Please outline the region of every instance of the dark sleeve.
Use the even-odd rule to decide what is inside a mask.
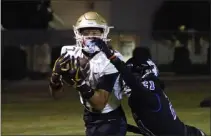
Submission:
[[[140,85],[140,81],[141,81],[143,80],[139,77],[135,77],[132,72],[128,69],[125,63],[118,58],[116,56],[116,58],[111,60],[111,63],[114,65],[121,75],[123,79],[126,83],[132,90],[137,91],[137,89],[143,90],[148,92],[148,89],[146,88],[141,84]]]
[[[141,100],[148,103],[149,107],[151,108],[153,112],[157,112],[160,111],[161,105],[160,98],[158,94],[154,92],[151,92],[151,90],[145,87],[144,84],[141,83],[146,80],[150,80],[154,81],[156,78],[153,76],[148,77],[147,79],[143,79],[140,77],[136,77],[127,67],[125,63],[118,58],[114,58],[116,59],[111,60],[112,63],[116,68],[119,72],[125,82],[132,90],[132,92],[135,92],[135,96],[136,94],[138,98],[141,97]],[[159,88],[159,85],[158,87],[156,86],[155,84],[156,88],[158,88]]]
[[[99,83],[97,85],[97,89],[101,89],[105,90],[109,92],[112,92],[115,82],[119,74],[120,73],[115,73],[111,74],[105,75],[101,77],[100,76]]]

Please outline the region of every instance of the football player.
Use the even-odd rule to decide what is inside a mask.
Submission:
[[[75,87],[79,92],[81,102],[84,107],[84,119],[86,130],[86,135],[90,136],[93,135],[119,135],[121,136],[126,135],[127,128],[127,124],[124,111],[121,106],[121,101],[122,97],[121,90],[119,82],[119,76],[118,72],[114,66],[110,62],[105,55],[97,46],[92,44],[91,42],[93,38],[98,38],[105,42],[108,42],[107,36],[111,27],[109,27],[104,19],[98,13],[94,12],[87,12],[81,16],[73,27],[76,41],[76,45],[63,46],[61,50],[61,56],[56,60],[50,81],[50,90],[52,95],[53,95],[62,89],[63,81],[68,84]],[[83,74],[83,79],[78,75],[75,77],[74,64],[70,63],[70,60],[78,59],[82,62],[85,62],[83,70],[87,70]],[[115,54],[120,58],[123,58],[119,52]]]
[[[137,125],[144,134],[144,135],[171,136],[200,136],[205,135],[203,132],[195,127],[184,124],[177,116],[173,107],[171,103],[168,98],[164,92],[164,86],[160,82],[158,75],[158,70],[155,64],[151,60],[147,59],[137,59],[136,56],[129,60],[126,64],[115,55],[115,51],[110,50],[106,44],[106,43],[99,39],[96,39],[92,41],[96,45],[105,53],[107,57],[115,66],[120,73],[121,76],[126,84],[131,90],[129,97],[128,103],[130,107],[135,121]]]

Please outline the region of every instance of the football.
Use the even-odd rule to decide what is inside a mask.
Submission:
[[[83,57],[84,58],[79,58],[80,67],[83,69],[87,69],[85,68],[89,67],[89,60],[87,58]]]
[[[85,77],[88,75],[88,72],[90,68],[90,64],[88,58],[84,57],[83,58],[79,58],[80,68],[81,66],[81,71]]]

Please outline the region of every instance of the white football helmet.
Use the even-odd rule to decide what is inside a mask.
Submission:
[[[94,12],[90,11],[82,15],[77,21],[75,26],[73,26],[73,28],[75,35],[76,42],[77,46],[79,46],[83,49],[88,53],[96,53],[94,52],[99,51],[99,48],[92,43],[90,42],[90,38],[96,38],[96,37],[101,39],[106,42],[110,40],[108,39],[107,38],[108,34],[110,30],[110,28],[114,28],[112,26],[108,26],[107,23],[103,17],[96,12]],[[81,29],[85,29],[88,28],[95,28],[102,29],[102,33],[101,36],[84,36],[80,33]]]

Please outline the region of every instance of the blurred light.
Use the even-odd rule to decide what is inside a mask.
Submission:
[[[179,30],[182,31],[183,31],[187,28],[186,27],[185,25],[181,25],[180,27],[179,25]]]

